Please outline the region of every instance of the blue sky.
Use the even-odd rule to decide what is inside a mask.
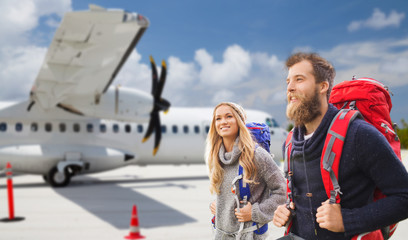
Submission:
[[[337,71],[335,82],[349,80],[353,75],[377,78],[390,87],[394,94],[393,99],[394,108],[391,113],[393,121],[408,120],[408,107],[406,93],[408,89],[408,2],[404,0],[392,1],[306,1],[264,0],[260,1],[220,0],[195,1],[189,0],[160,1],[100,0],[91,1],[79,0],[3,0],[0,4],[0,65],[0,82],[3,86],[0,90],[0,101],[26,99],[57,26],[65,12],[73,10],[87,10],[89,2],[108,8],[118,8],[142,14],[150,20],[150,25],[114,83],[150,91],[150,72],[148,58],[151,54],[158,60],[165,59],[169,67],[169,73],[163,96],[175,106],[213,106],[221,101],[235,101],[247,108],[254,108],[268,111],[277,118],[281,125],[286,126],[285,107],[285,76],[284,61],[292,53],[300,50],[317,52],[332,62]]]

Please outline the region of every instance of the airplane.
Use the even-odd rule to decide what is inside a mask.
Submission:
[[[153,57],[151,58],[152,74],[152,89],[151,94],[135,89],[112,85],[113,80],[149,25],[149,20],[139,14],[116,9],[107,9],[94,5],[90,5],[90,10],[66,13],[51,43],[42,66],[31,90],[29,99],[19,102],[0,102],[0,170],[10,161],[14,172],[42,175],[45,181],[53,187],[66,187],[74,175],[101,172],[133,164],[141,166],[155,164],[204,164],[205,139],[209,129],[213,108],[186,108],[174,107],[166,114],[170,107],[170,103],[161,97],[166,77],[166,63],[162,61],[162,69],[159,77]],[[281,148],[288,132],[280,128],[270,114],[260,111],[247,109],[248,121],[264,122],[269,125],[271,133],[271,151],[279,161],[282,157]],[[154,133],[154,139],[148,139]]]

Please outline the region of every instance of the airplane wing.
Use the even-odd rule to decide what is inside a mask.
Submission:
[[[54,107],[69,96],[82,95],[88,95],[94,98],[95,103],[98,103],[100,96],[107,90],[122,66],[149,25],[148,19],[136,13],[131,13],[121,10],[108,10],[95,5],[90,5],[90,11],[67,12],[55,34],[44,61],[30,93],[31,100],[39,103],[42,108],[46,110]]]

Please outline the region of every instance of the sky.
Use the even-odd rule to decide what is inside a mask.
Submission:
[[[221,101],[233,101],[247,108],[263,110],[273,115],[284,128],[288,123],[285,115],[286,101],[286,80],[287,72],[283,64],[289,55],[299,51],[316,52],[331,62],[336,69],[335,84],[350,79],[354,76],[375,78],[389,87],[394,94],[391,115],[392,120],[400,124],[401,119],[408,120],[408,0],[370,0],[321,1],[311,0],[258,0],[252,1],[230,0],[208,0],[204,1],[182,0],[152,0],[148,1],[112,0],[1,0],[0,5],[0,101],[26,100],[42,64],[48,47],[65,12],[87,10],[90,3],[107,8],[123,9],[141,14],[149,19],[150,25],[113,83],[150,92],[151,85],[150,54],[158,61],[165,60],[168,66],[168,75],[163,95],[173,106],[204,107],[213,107]]]

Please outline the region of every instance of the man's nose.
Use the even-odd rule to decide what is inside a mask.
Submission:
[[[293,92],[294,90],[294,85],[293,81],[288,81],[287,88],[287,92]]]

